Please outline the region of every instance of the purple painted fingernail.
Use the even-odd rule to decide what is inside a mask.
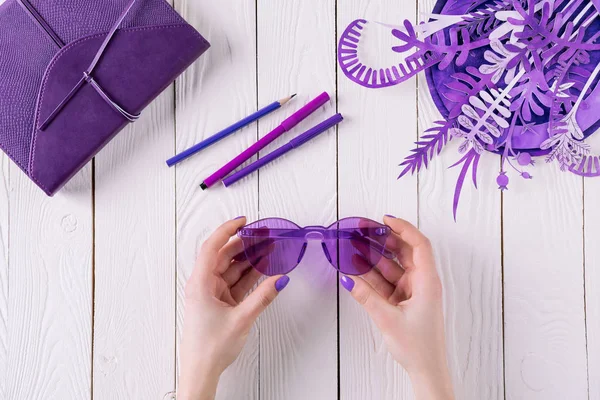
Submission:
[[[244,216],[239,216],[235,218],[233,219],[236,220],[246,217]]]
[[[342,276],[340,279],[340,281],[343,287],[350,292],[352,291],[355,284],[354,280],[353,280],[347,276]]]
[[[384,215],[387,217],[396,219],[396,217],[392,215],[388,214]]]
[[[284,275],[277,280],[275,284],[275,287],[278,292],[281,292],[288,284],[290,280],[290,278],[289,277]]]

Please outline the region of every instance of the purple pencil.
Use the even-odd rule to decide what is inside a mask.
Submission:
[[[294,149],[299,147],[340,123],[343,119],[342,115],[338,113],[332,117],[324,121],[300,135],[283,146],[274,151],[226,178],[223,181],[224,186],[228,187],[233,184],[264,166]]]
[[[331,99],[325,91],[284,121],[271,132],[259,140],[220,169],[204,180],[200,187],[205,190],[224,178],[233,171],[253,156],[284,133],[290,130]]]

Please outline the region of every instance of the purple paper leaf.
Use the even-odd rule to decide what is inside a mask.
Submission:
[[[463,18],[466,22],[466,28],[472,36],[480,37],[486,37],[503,22],[496,17],[496,13],[500,11],[508,11],[513,9],[511,1],[496,1],[491,3],[488,1],[484,1],[485,6],[477,9],[471,9],[469,15]]]
[[[453,207],[453,214],[455,222],[456,220],[456,215],[460,198],[461,193],[464,181],[470,165],[473,161],[478,155],[473,149],[467,153],[457,162],[448,168],[452,168],[458,165],[463,164],[462,168],[457,181],[454,194]]]
[[[475,188],[477,189],[478,188],[477,183],[477,174],[478,166],[481,155],[482,154],[476,154],[473,161],[472,176],[473,183]]]
[[[391,30],[393,35],[400,40],[401,44],[393,47],[392,50],[399,53],[403,53],[414,49],[420,57],[427,52],[444,56],[438,66],[442,70],[446,68],[456,59],[456,64],[460,66],[466,62],[470,51],[488,45],[490,41],[486,38],[480,39],[472,42],[469,33],[466,29],[458,27],[450,28],[448,32],[450,41],[447,43],[443,42],[439,43],[434,42],[432,36],[427,37],[422,40],[418,39],[415,29],[410,21],[406,20],[404,22],[405,32],[398,29]],[[445,36],[435,35],[435,38],[444,38]]]
[[[423,165],[427,168],[434,156],[440,153],[443,146],[451,139],[449,136],[449,130],[452,124],[442,121],[437,121],[435,126],[424,131],[429,134],[421,138],[425,140],[416,141],[417,147],[411,150],[411,152],[399,166],[406,166],[397,179],[399,179],[410,171],[413,171],[410,173],[418,172]],[[436,134],[430,134],[434,132]]]

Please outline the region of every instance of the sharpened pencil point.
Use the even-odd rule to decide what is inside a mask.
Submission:
[[[204,182],[200,185],[200,186],[202,190],[206,190],[208,187]]]
[[[297,94],[294,94],[286,98],[279,101],[280,106],[282,106],[284,105],[295,97],[296,97]]]

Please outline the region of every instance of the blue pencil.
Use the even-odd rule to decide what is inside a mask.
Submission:
[[[257,120],[280,108],[297,95],[295,94],[284,99],[275,102],[269,105],[221,131],[166,161],[167,165],[171,167],[219,141]]]

